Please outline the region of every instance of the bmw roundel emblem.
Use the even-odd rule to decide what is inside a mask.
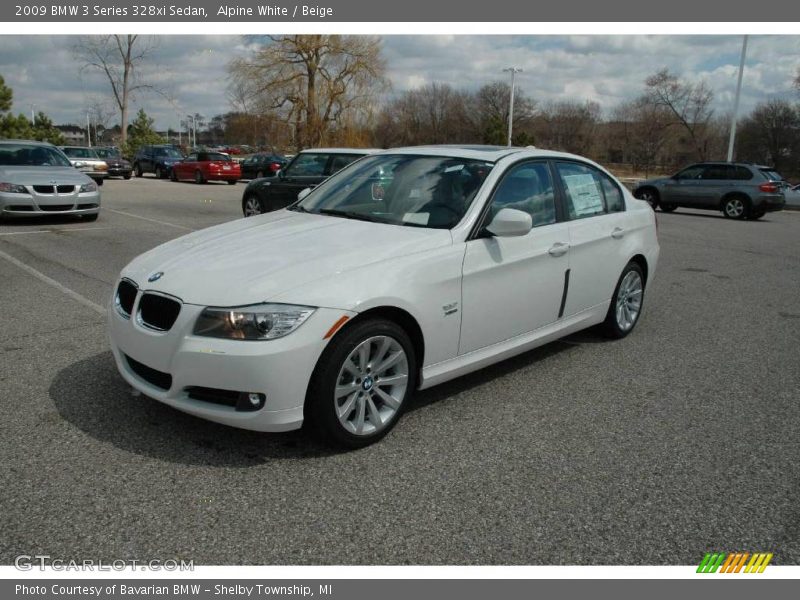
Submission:
[[[165,274],[161,271],[153,273],[148,279],[148,282],[154,282],[160,279],[160,278]]]

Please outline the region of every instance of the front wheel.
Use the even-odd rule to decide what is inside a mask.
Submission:
[[[226,182],[230,185],[235,185],[237,182],[237,180],[229,180]]]
[[[634,328],[640,316],[643,304],[645,283],[643,272],[640,266],[634,262],[629,262],[621,274],[616,287],[604,322],[602,326],[604,332],[608,337],[619,339],[628,335]]]
[[[139,178],[143,177],[143,171],[141,165],[137,164],[136,164],[134,168],[135,174],[137,178]]]
[[[356,323],[340,332],[327,347],[318,361],[309,385],[305,408],[305,419],[311,429],[329,443],[349,448],[364,447],[381,439],[394,427],[405,409],[416,386],[416,361],[413,345],[406,332],[394,322],[383,319],[368,319]]]
[[[244,217],[249,217],[258,215],[266,212],[259,198],[254,195],[246,197],[243,203],[243,211]]]
[[[658,207],[659,201],[658,193],[654,189],[650,188],[646,188],[637,192],[637,198],[646,201],[654,210]]]
[[[205,182],[205,178],[200,170],[195,170],[194,180],[196,184],[204,184]]]
[[[173,167],[170,171],[170,180],[173,182],[177,182],[178,180],[176,169]]]
[[[666,204],[661,203],[659,207],[662,212],[669,213],[675,211],[677,207],[676,205]]]
[[[159,166],[156,166],[155,173],[155,178],[160,179],[164,178],[164,173],[163,169]]]

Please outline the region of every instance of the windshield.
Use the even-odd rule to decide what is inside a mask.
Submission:
[[[58,166],[71,167],[71,164],[62,152],[52,147],[27,144],[3,143],[0,146],[0,166]]]
[[[163,156],[173,158],[182,158],[182,154],[178,150],[174,148],[159,148],[155,150],[155,156]]]
[[[68,157],[75,158],[98,158],[98,157],[94,150],[89,148],[75,147],[66,147],[62,149]]]
[[[445,229],[453,228],[463,217],[494,164],[483,161],[437,156],[391,155],[376,155],[362,159],[332,178],[305,199],[291,208],[295,210],[398,225]]]
[[[102,158],[121,158],[120,152],[116,150],[107,148],[95,149],[98,156]]]

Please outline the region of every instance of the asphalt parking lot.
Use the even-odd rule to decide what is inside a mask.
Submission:
[[[103,188],[103,209],[96,223],[26,220],[0,224],[0,391],[0,563],[9,564],[19,554],[44,554],[63,559],[192,559],[198,564],[695,564],[710,550],[775,552],[774,564],[800,564],[800,213],[769,214],[760,222],[733,222],[715,214],[683,210],[658,216],[662,258],[637,329],[628,339],[612,343],[585,332],[420,394],[397,428],[380,444],[354,452],[334,452],[299,434],[259,434],[208,423],[142,397],[133,397],[112,364],[102,312],[119,270],[137,254],[191,230],[238,218],[243,185],[174,183],[146,178],[108,181]]]

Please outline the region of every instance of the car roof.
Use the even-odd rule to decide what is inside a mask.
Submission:
[[[567,153],[536,148],[532,146],[524,147],[515,147],[480,145],[425,145],[419,146],[406,147],[383,150],[381,154],[403,154],[432,156],[453,157],[494,162],[511,155],[517,155],[521,158],[555,158],[576,159],[593,164],[596,163],[585,157]]]
[[[0,138],[0,143],[4,143],[25,144],[46,147],[55,147],[54,145],[48,142],[44,142],[35,140],[17,139]]]
[[[364,155],[382,151],[380,149],[366,148],[311,148],[302,150],[297,154],[312,153],[325,153],[348,154],[353,154]]]

